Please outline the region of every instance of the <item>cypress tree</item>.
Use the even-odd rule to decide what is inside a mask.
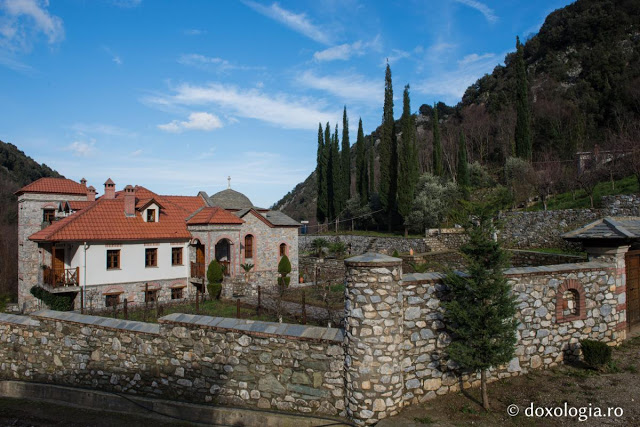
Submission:
[[[531,124],[530,121],[530,111],[528,99],[528,83],[525,64],[524,61],[523,46],[520,42],[519,37],[516,37],[516,47],[517,49],[515,61],[516,73],[516,110],[517,116],[515,130],[515,152],[516,156],[528,161],[531,161],[532,151]]]
[[[318,223],[323,223],[327,216],[327,205],[328,201],[327,196],[327,185],[326,178],[327,168],[324,144],[323,131],[321,123],[319,123],[318,136],[317,161],[316,173],[317,185],[317,203],[316,216]]]
[[[508,255],[492,237],[495,232],[492,214],[486,207],[480,207],[466,217],[475,219],[465,224],[469,241],[459,249],[467,261],[467,274],[463,276],[452,272],[448,274],[443,281],[449,292],[450,299],[442,304],[445,309],[444,313],[448,328],[451,332],[452,341],[447,350],[450,358],[466,370],[473,373],[480,371],[483,407],[488,410],[489,406],[487,391],[487,370],[491,367],[496,367],[511,361],[515,350],[517,325],[515,296],[510,295],[511,287],[504,276],[503,271],[508,265]]]
[[[391,231],[392,223],[392,217],[396,208],[397,176],[397,142],[395,136],[395,129],[393,115],[393,92],[390,65],[387,63],[385,78],[385,94],[381,129],[380,156],[380,174],[379,191],[382,208],[388,213],[388,227]]]
[[[408,225],[407,220],[412,208],[417,178],[414,165],[416,160],[415,145],[415,127],[413,118],[410,107],[409,84],[404,87],[403,100],[403,111],[401,119],[402,133],[401,145],[399,149],[400,153],[398,180],[398,188],[397,203],[398,211],[403,218],[405,226],[405,237],[408,233]]]
[[[331,186],[330,189],[330,220],[333,221],[341,212],[343,208],[340,195],[341,193],[341,189],[340,185],[342,181],[341,172],[338,131],[338,126],[336,123],[334,137],[333,135],[330,151]]]
[[[368,148],[368,162],[369,184],[369,196],[376,193],[375,184],[375,143],[371,137]]]
[[[366,150],[363,130],[362,119],[360,118],[359,122],[356,145],[356,188],[361,204],[364,205],[368,199],[368,170],[367,166],[368,162],[366,158]]]
[[[436,176],[444,176],[443,158],[441,141],[439,123],[437,104],[434,104],[433,123],[433,174]]]
[[[327,221],[331,221],[332,211],[332,206],[333,202],[331,197],[330,192],[332,188],[332,170],[330,162],[332,141],[330,125],[328,121],[326,124],[324,138],[324,161],[326,166],[325,173],[325,182],[326,190],[325,192],[327,196],[326,213],[325,217]]]
[[[468,200],[470,195],[470,180],[467,156],[467,151],[465,137],[463,132],[461,130],[459,141],[458,155],[457,174],[457,181],[458,185],[462,192],[464,198]]]
[[[346,207],[346,203],[351,197],[351,155],[350,151],[349,128],[346,106],[345,105],[343,113],[343,126],[341,148],[341,168],[342,180],[341,185],[342,189],[341,198],[341,210]]]

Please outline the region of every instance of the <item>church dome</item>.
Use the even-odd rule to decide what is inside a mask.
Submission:
[[[243,209],[252,208],[253,204],[248,197],[241,193],[231,189],[226,189],[215,194],[210,197],[210,201],[212,206],[220,207],[224,209]]]

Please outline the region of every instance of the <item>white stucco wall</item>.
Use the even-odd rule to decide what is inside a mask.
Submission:
[[[89,243],[86,252],[86,286],[150,281],[175,279],[188,277],[189,261],[189,251],[188,242],[172,243],[165,242],[156,244],[132,243],[123,243],[119,245]],[[85,283],[85,273],[84,250],[82,244],[67,249],[67,268],[79,267],[81,285]],[[120,249],[120,269],[107,269],[107,250]],[[158,248],[157,267],[145,267],[145,252],[146,248]],[[171,247],[183,247],[182,265],[171,266]]]

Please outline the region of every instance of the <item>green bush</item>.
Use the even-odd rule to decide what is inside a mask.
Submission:
[[[6,309],[7,304],[10,302],[11,298],[12,297],[8,294],[4,293],[0,293],[0,312],[4,312]]]
[[[596,368],[600,368],[610,363],[612,356],[612,348],[603,342],[585,339],[580,341],[584,362],[591,367]]]
[[[216,300],[220,298],[220,296],[222,288],[222,284],[220,283],[209,283],[207,286],[207,290],[211,298]]]
[[[278,279],[278,283],[281,288],[286,288],[289,286],[291,277],[279,277]]]
[[[337,240],[329,245],[329,250],[337,256],[338,258],[344,254],[346,250],[346,245],[341,241]]]
[[[284,277],[290,273],[292,269],[291,264],[287,256],[283,255],[280,260],[278,266],[278,272]]]
[[[222,266],[218,261],[214,259],[209,265],[207,271],[207,275],[208,283],[211,284],[222,283],[223,279],[224,270]]]
[[[400,256],[398,251],[395,248],[392,254],[393,257],[398,257]]]
[[[71,311],[73,308],[73,298],[65,295],[53,294],[38,286],[33,286],[30,291],[32,295],[40,300],[44,303],[51,309],[57,311]]]

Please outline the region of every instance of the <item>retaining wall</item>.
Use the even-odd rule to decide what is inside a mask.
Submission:
[[[333,415],[344,414],[344,393],[342,331],[335,329],[180,314],[174,314],[160,318],[160,325],[51,311],[40,311],[28,316],[0,314],[0,375],[4,379],[33,381],[150,396],[201,403],[215,403]]]

